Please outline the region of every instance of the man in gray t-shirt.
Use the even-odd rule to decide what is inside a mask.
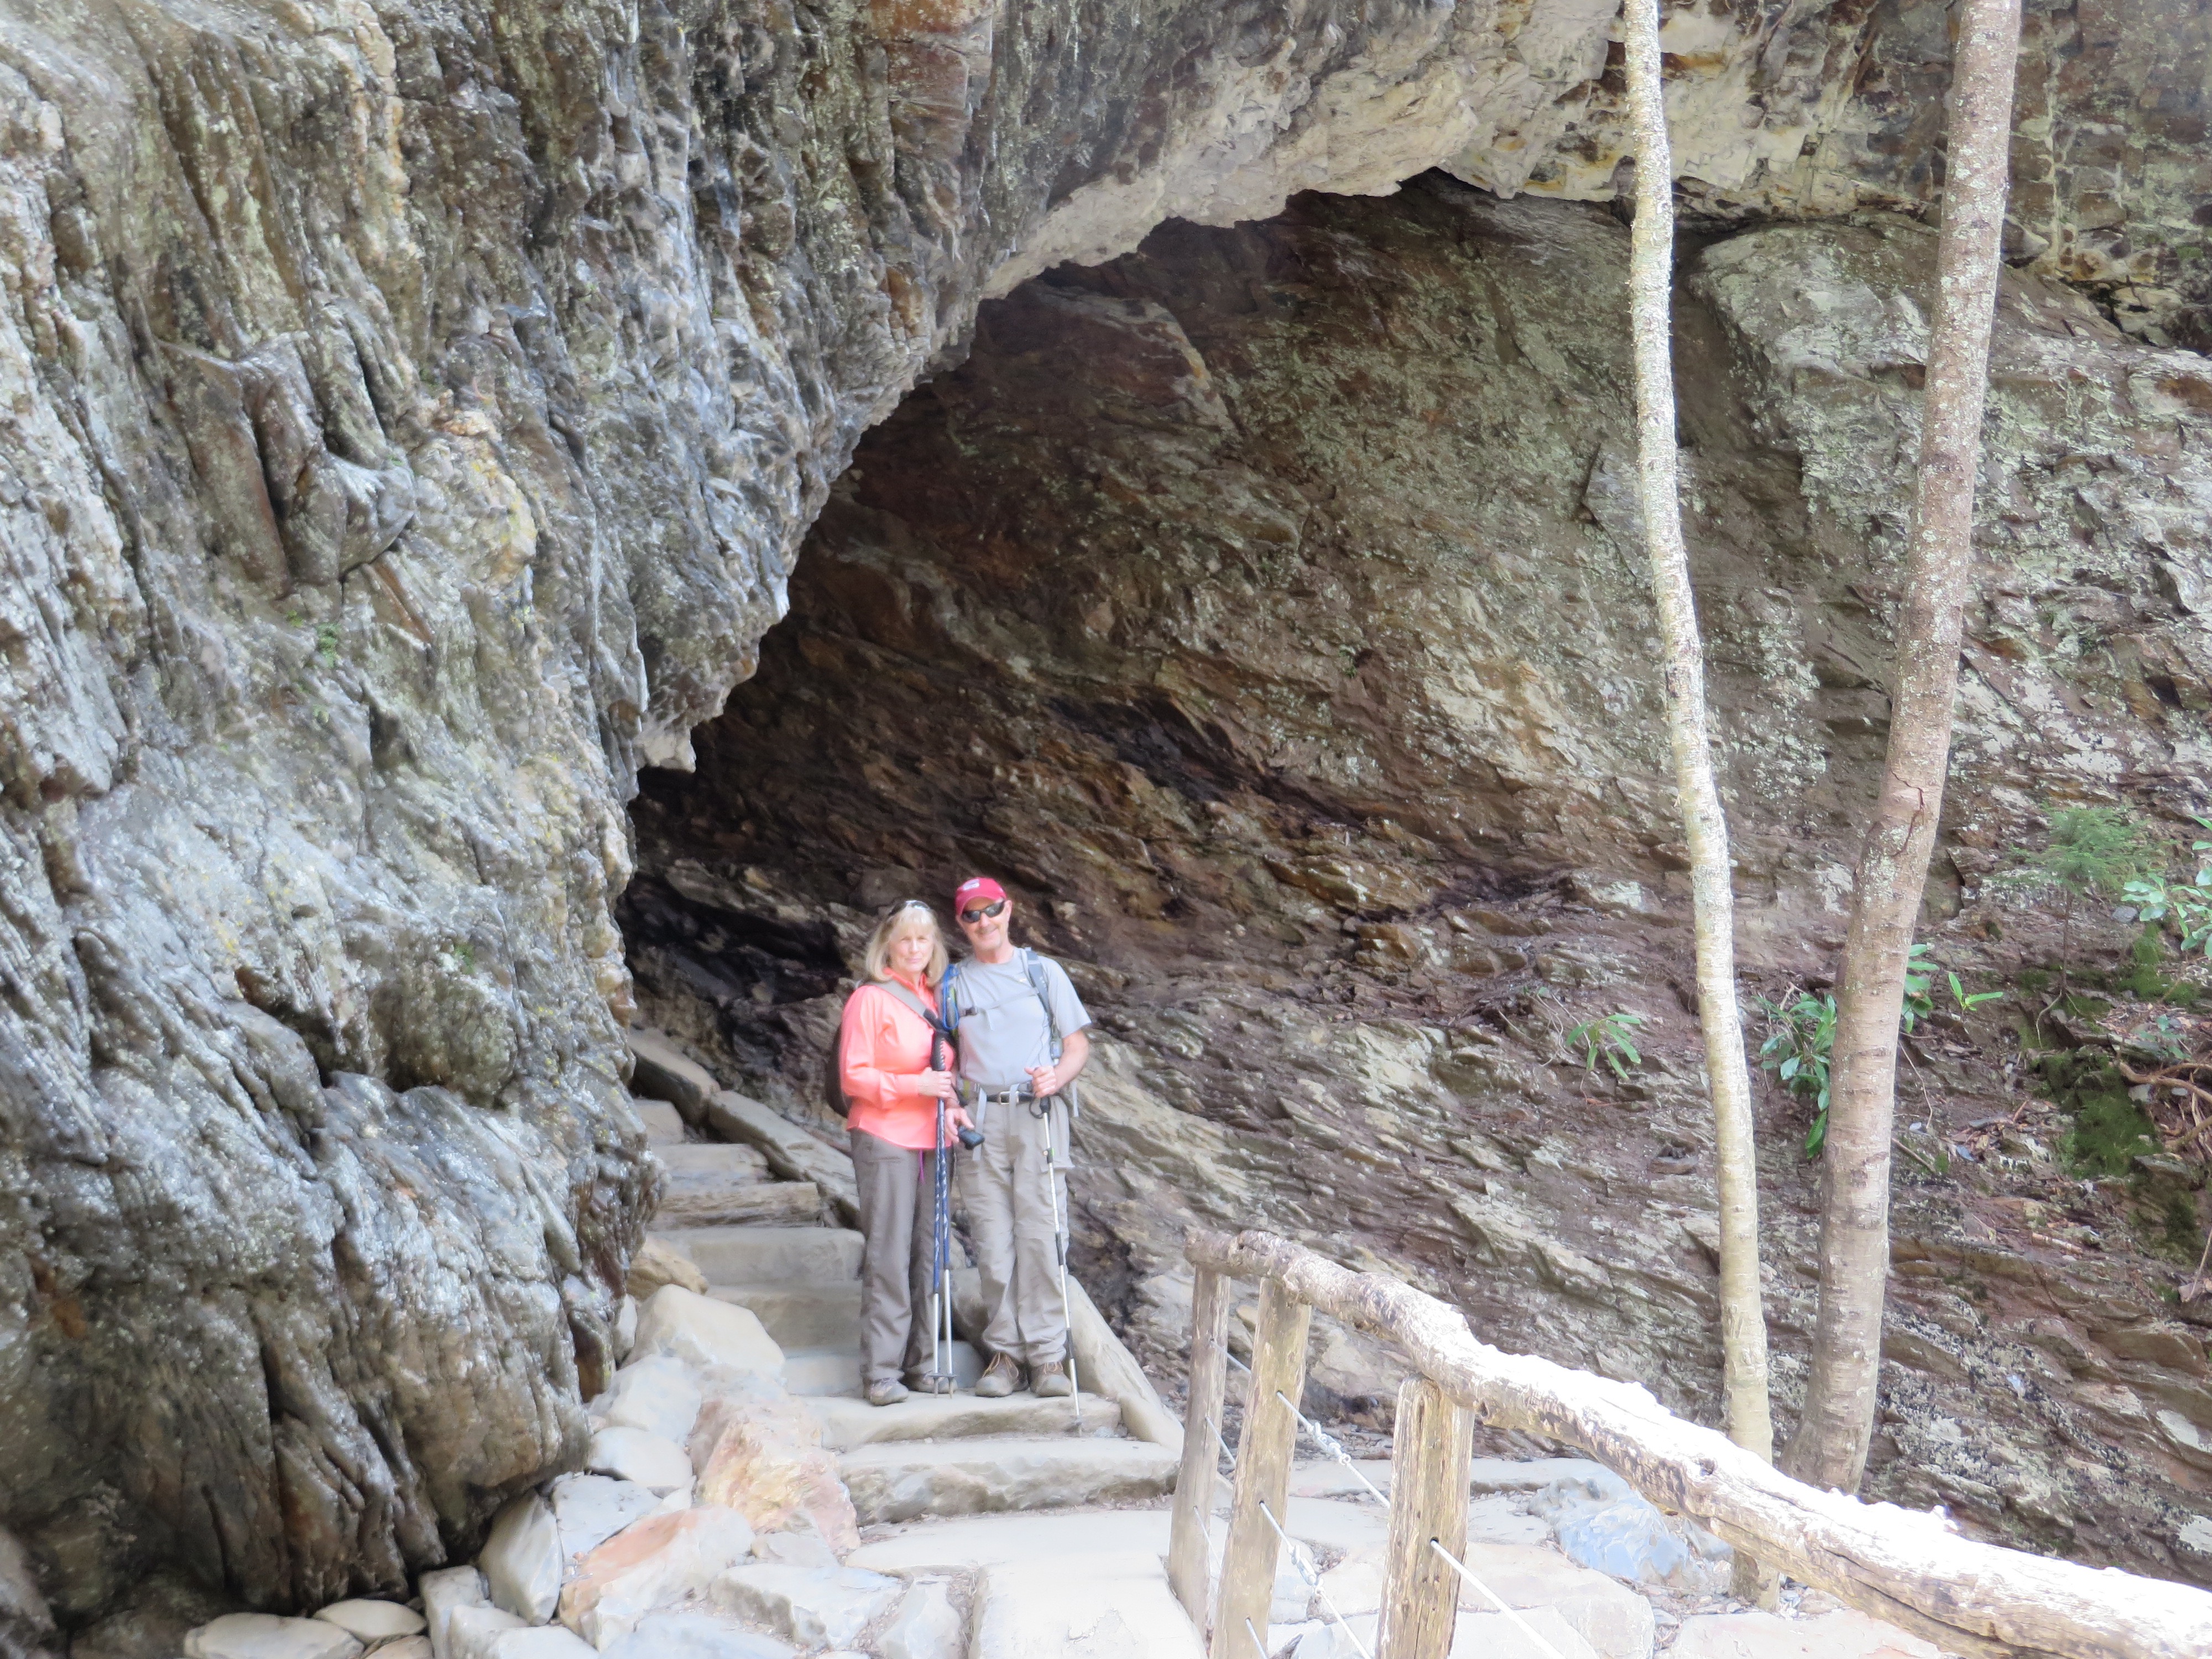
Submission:
[[[956,1021],[962,1094],[984,1136],[983,1146],[959,1159],[959,1185],[976,1252],[987,1322],[981,1338],[990,1362],[975,1390],[985,1398],[1009,1395],[1027,1381],[1039,1397],[1065,1396],[1073,1391],[1066,1367],[1066,1311],[1060,1292],[1058,1216],[1066,1214],[1065,1170],[1068,1154],[1066,1089],[1088,1061],[1090,1018],[1060,964],[1012,945],[1012,902],[996,881],[978,877],[962,884],[955,897],[956,916],[973,952],[945,976],[945,1014]],[[1052,1053],[1055,1024],[1061,1052]]]

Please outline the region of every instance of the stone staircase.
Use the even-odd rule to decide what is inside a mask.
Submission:
[[[784,1386],[817,1417],[862,1524],[1162,1498],[1174,1482],[1180,1447],[1130,1435],[1119,1400],[1088,1390],[1078,1399],[1040,1400],[1025,1390],[1003,1399],[915,1394],[893,1407],[870,1407],[862,1398],[859,1364],[860,1233],[817,1218],[849,1213],[849,1176],[838,1181],[834,1148],[793,1145],[794,1127],[757,1123],[757,1106],[716,1088],[713,1078],[654,1033],[636,1034],[637,1085],[654,1153],[670,1170],[669,1188],[651,1237],[699,1268],[714,1298],[749,1309],[785,1353]],[[954,1274],[955,1328],[972,1331],[980,1323],[981,1292],[975,1270],[963,1267]],[[952,1367],[963,1389],[971,1389],[982,1366],[975,1347],[964,1340],[955,1343]],[[757,1138],[767,1146],[701,1140],[716,1129]],[[805,1164],[826,1179],[776,1179]],[[1124,1352],[1120,1375],[1142,1376]],[[676,1100],[643,1098],[656,1087]]]
[[[1177,1449],[1128,1436],[1117,1401],[1088,1391],[1079,1399],[1042,1400],[1024,1391],[1000,1400],[916,1394],[893,1407],[870,1407],[862,1398],[859,1368],[860,1233],[820,1222],[823,1195],[814,1180],[776,1180],[769,1154],[755,1146],[703,1141],[678,1103],[641,1099],[654,1152],[671,1174],[652,1237],[698,1267],[714,1298],[749,1309],[785,1353],[784,1388],[804,1400],[822,1426],[823,1448],[835,1453],[860,1524],[1159,1498],[1175,1480]],[[641,1038],[641,1086],[689,1095],[697,1124],[708,1125],[712,1079],[675,1051],[648,1036]],[[955,1276],[956,1327],[974,1329],[981,1298],[974,1270],[963,1267]],[[964,1340],[955,1344],[954,1369],[964,1390],[981,1370],[975,1349]]]

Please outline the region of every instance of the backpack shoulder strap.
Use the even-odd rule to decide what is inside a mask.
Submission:
[[[940,1019],[913,990],[896,980],[874,981],[877,988],[889,994],[921,1018],[934,1030],[943,1030]]]
[[[1027,981],[1044,1008],[1055,1060],[1064,1044],[1057,1017],[1050,998],[1044,967],[1045,959],[1028,947],[1023,947],[1021,953]]]

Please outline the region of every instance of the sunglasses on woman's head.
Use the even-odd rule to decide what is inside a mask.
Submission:
[[[986,918],[995,918],[1005,910],[1008,901],[1003,898],[987,906],[962,911],[959,918],[963,924],[972,925]]]

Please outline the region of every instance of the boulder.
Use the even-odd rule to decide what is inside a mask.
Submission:
[[[894,1618],[874,1644],[880,1659],[961,1659],[964,1634],[963,1621],[942,1580],[916,1581],[907,1591]]]
[[[600,1429],[592,1436],[586,1460],[590,1471],[632,1482],[660,1497],[691,1486],[693,1468],[682,1446],[665,1437],[634,1427],[611,1426]]]
[[[672,1282],[656,1290],[644,1304],[633,1352],[640,1358],[665,1354],[704,1370],[724,1370],[741,1375],[757,1375],[773,1379],[780,1377],[784,1355],[751,1311],[711,1298]]]
[[[564,1563],[572,1563],[627,1527],[656,1511],[662,1501],[651,1492],[633,1483],[599,1474],[573,1474],[557,1478],[548,1489]]]
[[[513,1499],[496,1516],[478,1559],[492,1604],[532,1625],[543,1625],[553,1618],[562,1581],[562,1559],[557,1528],[550,1506],[534,1491]]]
[[[244,1613],[224,1615],[188,1632],[184,1641],[185,1659],[354,1659],[363,1651],[362,1643],[337,1626],[314,1619],[287,1618],[262,1613]]]
[[[626,1281],[626,1300],[645,1303],[665,1285],[674,1285],[704,1296],[708,1284],[703,1273],[690,1259],[657,1237],[649,1237],[632,1257]],[[631,1341],[635,1352],[635,1328]]]
[[[354,1599],[334,1603],[318,1611],[313,1617],[337,1626],[367,1644],[421,1633],[427,1627],[424,1615],[399,1602],[370,1599]]]
[[[451,1659],[447,1628],[453,1613],[464,1607],[486,1605],[489,1595],[481,1573],[471,1565],[426,1572],[419,1578],[417,1586],[434,1659]]]
[[[620,1370],[606,1391],[590,1405],[591,1414],[603,1425],[634,1428],[680,1444],[688,1440],[703,1398],[696,1376],[682,1361],[663,1356],[639,1358]]]
[[[372,1650],[375,1659],[434,1659],[434,1648],[427,1634],[398,1638],[380,1643]]]
[[[798,1650],[776,1638],[748,1631],[722,1615],[687,1610],[650,1613],[641,1619],[633,1631],[601,1651],[601,1659],[792,1659]]]
[[[750,1623],[764,1626],[805,1648],[845,1645],[854,1639],[900,1598],[902,1585],[898,1580],[859,1569],[813,1567],[773,1563],[754,1563],[732,1569],[715,1580],[711,1591],[716,1604]]]
[[[617,1364],[627,1360],[634,1346],[640,1309],[637,1298],[633,1295],[625,1293],[618,1306],[615,1327],[613,1347]]]
[[[509,1633],[531,1628],[515,1615],[489,1603],[457,1607],[447,1620],[444,1659],[491,1659],[496,1642]]]
[[[717,1577],[748,1559],[755,1537],[753,1528],[736,1510],[707,1505],[636,1522],[575,1563],[576,1577],[561,1591],[561,1622],[602,1650],[632,1631],[645,1615],[705,1589]]]
[[[786,1398],[763,1399],[726,1395],[710,1400],[702,1408],[690,1442],[699,1501],[738,1510],[762,1533],[809,1526],[841,1556],[858,1546],[858,1522],[836,1462],[819,1447],[820,1425],[803,1405]]]

